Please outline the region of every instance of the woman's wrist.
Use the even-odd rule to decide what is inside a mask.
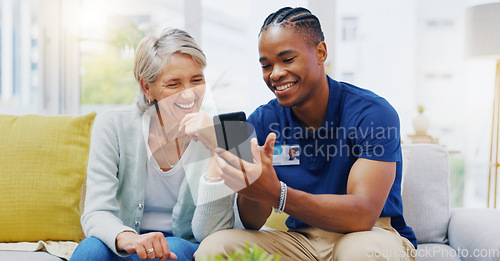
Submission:
[[[204,177],[204,180],[210,183],[213,183],[223,181],[223,178],[219,176],[207,176],[207,174],[206,174],[202,177]]]
[[[126,247],[127,243],[131,241],[130,239],[135,236],[138,235],[134,232],[126,230],[118,234],[115,240],[116,249],[120,251],[123,251]]]
[[[215,158],[212,156],[209,163],[208,170],[203,176],[205,181],[210,182],[208,183],[213,183],[222,181],[223,179],[224,178],[220,177],[220,173],[218,173],[216,165]]]

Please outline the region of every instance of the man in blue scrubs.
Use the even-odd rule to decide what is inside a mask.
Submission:
[[[264,23],[259,36],[259,52],[264,81],[276,97],[267,104],[259,107],[250,116],[248,121],[254,125],[258,140],[252,144],[255,163],[244,163],[242,168],[237,157],[230,153],[217,149],[217,161],[226,184],[236,190],[244,181],[249,181],[246,187],[238,192],[238,207],[240,218],[246,230],[227,230],[217,232],[204,240],[195,256],[223,254],[242,248],[247,243],[264,248],[266,252],[273,254],[280,253],[282,260],[414,260],[416,238],[411,228],[404,221],[401,194],[402,162],[400,141],[399,118],[393,107],[384,99],[370,91],[345,83],[335,81],[325,74],[324,65],[327,55],[327,50],[319,20],[308,9],[287,7],[270,14]],[[273,209],[283,211],[290,215],[286,222],[289,231],[259,231]],[[296,147],[300,149],[300,164],[273,163],[273,149],[280,146],[286,148]]]

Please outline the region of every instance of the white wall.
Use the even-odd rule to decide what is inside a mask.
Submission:
[[[263,22],[269,14],[285,6],[307,6],[307,0],[284,1],[246,0],[237,2],[225,0],[209,1],[204,2],[202,30],[202,47],[207,55],[208,63],[206,74],[210,85],[214,88],[213,92],[219,112],[225,112],[241,110],[249,114],[257,107],[267,102],[275,96],[270,92],[262,79],[261,67],[258,61],[258,33]]]
[[[417,105],[425,106],[425,113],[431,120],[430,134],[435,137],[453,153],[461,153],[465,158],[465,206],[484,207],[486,203],[486,189],[491,117],[492,96],[495,65],[494,61],[476,61],[466,60],[463,54],[465,9],[468,5],[487,2],[476,0],[383,0],[378,1],[362,0],[337,0],[337,33],[334,77],[342,80],[344,72],[354,72],[354,84],[373,91],[386,98],[396,109],[400,116],[403,141],[408,142],[407,135],[415,133],[411,122],[417,114]],[[357,17],[357,40],[345,43],[342,38],[342,17]]]
[[[368,0],[337,0],[337,26],[335,68],[333,77],[343,81],[342,73],[349,72],[354,72],[354,84],[373,91],[385,98],[393,105],[400,115],[401,121],[401,128],[403,137],[411,132],[411,118],[406,117],[416,111],[415,102],[416,77],[415,73],[416,67],[416,5],[415,1],[387,0],[374,1]],[[357,40],[349,42],[342,41],[342,29],[343,25],[342,18],[347,16],[357,17]]]

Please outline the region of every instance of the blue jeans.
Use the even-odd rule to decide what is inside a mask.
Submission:
[[[136,253],[125,258],[119,257],[100,240],[94,237],[89,237],[80,243],[73,254],[70,260],[73,261],[137,261],[141,260]],[[193,255],[199,245],[198,243],[193,243],[177,237],[167,236],[166,239],[170,250],[177,255],[177,260],[181,261],[188,260],[194,260]]]

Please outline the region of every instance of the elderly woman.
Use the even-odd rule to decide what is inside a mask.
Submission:
[[[139,98],[136,106],[116,110],[101,114],[96,121],[93,130],[88,169],[85,209],[81,219],[83,229],[87,237],[76,249],[71,260],[111,260],[168,259],[191,260],[201,240],[215,231],[232,227],[234,222],[233,207],[234,194],[222,181],[210,153],[215,147],[213,125],[209,116],[200,110],[205,91],[205,81],[203,70],[206,64],[205,55],[189,34],[179,29],[166,29],[159,37],[149,36],[142,40],[136,51],[134,74],[140,86]]]

